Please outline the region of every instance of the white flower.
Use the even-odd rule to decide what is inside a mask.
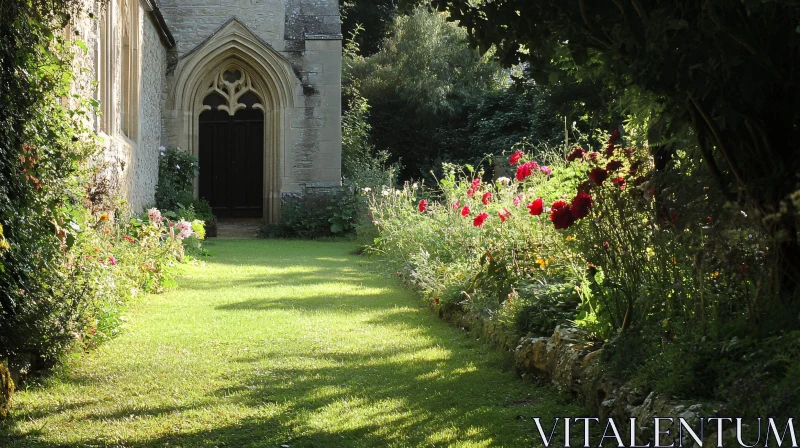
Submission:
[[[419,184],[415,182],[415,183],[412,184],[412,190],[417,190],[419,188]]]
[[[381,194],[383,195],[381,196],[389,196],[391,193],[390,189],[384,187]]]
[[[365,187],[361,190],[365,193],[368,193],[372,191],[370,187]]]
[[[176,164],[176,169],[180,169],[180,165]]]
[[[502,185],[507,185],[511,182],[510,178],[506,177],[501,177],[497,179],[497,182]]]

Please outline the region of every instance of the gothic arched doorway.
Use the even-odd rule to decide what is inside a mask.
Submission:
[[[224,70],[214,82],[214,90],[205,97],[199,119],[199,138],[198,153],[200,169],[199,182],[199,196],[209,202],[216,216],[222,218],[259,218],[263,217],[264,163],[264,111],[259,97],[254,93],[248,76],[237,69]]]

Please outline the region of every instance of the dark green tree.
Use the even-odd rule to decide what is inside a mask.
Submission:
[[[503,0],[476,2],[469,0],[433,0],[434,4],[467,29],[472,42],[485,51],[492,49],[506,64],[528,63],[535,79],[557,83],[559,69],[571,65],[588,77],[603,76],[604,82],[620,91],[633,88],[649,95],[654,113],[647,122],[658,169],[667,169],[676,149],[675,145],[657,145],[668,136],[689,127],[706,170],[716,181],[717,187],[732,205],[741,208],[776,239],[772,255],[776,270],[775,284],[788,302],[800,281],[800,245],[798,241],[798,212],[800,204],[800,157],[800,3],[796,0],[736,0],[612,0],[591,1],[577,0]]]

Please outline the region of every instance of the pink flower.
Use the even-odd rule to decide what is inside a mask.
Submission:
[[[180,231],[176,237],[178,240],[182,240],[191,236],[195,233],[192,228],[191,223],[187,221],[182,219],[174,226]]]
[[[485,192],[482,198],[482,202],[484,205],[488,205],[490,201],[491,203],[492,198],[492,194],[489,192]]]
[[[464,217],[468,216],[470,214],[470,210],[468,206],[464,206],[461,210],[461,216]]]
[[[460,201],[456,201],[456,202],[452,204],[451,208],[453,209],[451,210],[456,210],[460,208],[461,206]]]
[[[118,265],[116,260],[115,257],[111,256],[113,257],[109,257],[108,261],[109,265],[114,266]]]
[[[543,199],[540,197],[530,203],[527,207],[530,211],[530,215],[536,216],[540,215],[543,211]]]
[[[152,208],[148,210],[148,218],[149,218],[151,222],[157,223],[161,223],[163,219],[163,218],[160,211],[156,208]]]
[[[509,164],[512,166],[518,163],[524,154],[524,152],[518,150],[511,155],[509,160]]]
[[[514,197],[513,202],[514,206],[518,206],[521,204],[522,200],[522,195],[517,195],[519,196]]]
[[[540,169],[541,172],[548,176],[552,174],[552,170],[547,166],[541,166]]]
[[[420,212],[425,212],[427,209],[428,204],[426,200],[424,199],[422,199],[419,203],[418,207]]]
[[[473,226],[477,227],[481,227],[484,223],[488,217],[488,213],[481,213],[474,218],[473,222]]]

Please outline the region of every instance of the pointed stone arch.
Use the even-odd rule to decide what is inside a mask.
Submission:
[[[302,95],[302,87],[288,60],[256,35],[245,25],[234,17],[206,40],[179,60],[174,73],[168,81],[166,102],[165,123],[176,132],[171,139],[179,147],[196,156],[199,148],[199,115],[204,109],[203,100],[213,90],[220,87],[219,81],[224,71],[234,69],[240,71],[247,80],[247,89],[259,97],[264,114],[264,208],[264,220],[268,223],[279,222],[282,178],[284,174],[288,151],[291,147],[291,125],[295,107],[295,98]]]

